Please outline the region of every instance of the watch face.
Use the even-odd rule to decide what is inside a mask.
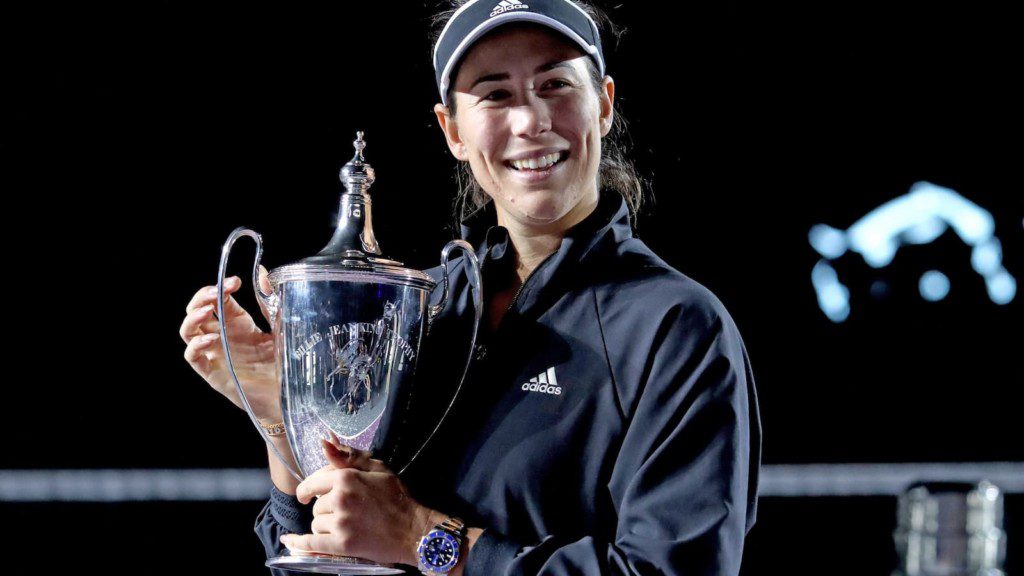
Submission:
[[[442,572],[450,570],[457,563],[459,554],[459,544],[453,536],[443,531],[436,530],[429,533],[421,542],[419,549],[420,562],[427,568],[433,571]]]

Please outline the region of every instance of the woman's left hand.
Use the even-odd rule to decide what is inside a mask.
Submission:
[[[344,446],[332,435],[333,442],[321,441],[329,464],[308,477],[297,486],[296,497],[304,504],[317,497],[313,510],[312,534],[282,536],[281,542],[295,552],[311,552],[362,558],[384,564],[400,563],[415,566],[418,541],[437,513],[413,500],[402,481],[379,460],[371,459],[367,453]]]

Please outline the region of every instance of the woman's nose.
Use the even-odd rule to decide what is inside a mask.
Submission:
[[[535,137],[551,129],[551,121],[550,112],[544,100],[530,93],[522,103],[512,108],[510,125],[515,136]]]

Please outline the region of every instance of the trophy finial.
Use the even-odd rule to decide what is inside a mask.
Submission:
[[[363,139],[364,131],[357,131],[357,140],[353,143],[360,161],[364,160],[363,153],[366,143]]]
[[[341,195],[337,228],[329,244],[315,256],[307,259],[306,262],[335,262],[341,259],[365,259],[373,257],[381,258],[381,251],[373,232],[371,213],[371,201],[369,190],[375,180],[375,171],[365,160],[363,152],[366,145],[363,131],[357,131],[357,137],[353,144],[355,152],[352,158],[341,168],[339,176],[344,188]]]
[[[367,144],[363,138],[364,131],[357,131],[357,138],[353,143],[355,150],[354,157],[340,170],[340,178],[348,194],[367,194],[375,179],[374,169],[365,160],[363,152]]]

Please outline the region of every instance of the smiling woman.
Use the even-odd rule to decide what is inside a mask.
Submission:
[[[620,115],[613,113],[610,127],[602,138],[600,160],[597,178],[597,188],[614,190],[623,196],[634,217],[644,203],[646,183],[638,174],[632,162],[624,152],[628,139],[627,120]],[[456,217],[462,219],[491,200],[474,175],[469,163],[460,161],[456,170],[456,180],[459,186],[456,204]],[[582,58],[580,63],[585,67],[586,72],[576,85],[576,89],[588,84],[596,98],[604,91],[604,62],[602,57],[601,62],[594,58]],[[585,2],[576,2],[579,11],[585,14],[598,30],[603,30],[605,39],[610,36],[616,39],[622,34],[604,11]],[[442,104],[448,107],[448,115],[453,118],[458,116],[461,102],[454,97],[456,87],[449,79],[457,77],[464,63],[457,60],[453,63],[446,82],[439,81]],[[432,43],[437,47],[447,24],[458,11],[468,6],[472,2],[462,1],[456,3],[458,7],[438,13],[433,19]],[[510,48],[500,55],[503,62],[511,63],[516,58],[508,58],[509,54],[520,54]],[[555,40],[564,44],[568,38],[559,34]],[[602,34],[595,34],[595,43],[600,44]],[[435,63],[439,76],[445,71]],[[578,66],[569,65],[573,69],[578,73]]]
[[[609,130],[613,115],[614,84],[609,76],[602,83],[602,92],[596,93],[587,82],[586,55],[549,29],[533,24],[503,26],[481,38],[465,56],[454,84],[454,115],[441,103],[434,109],[455,158],[468,163],[481,186],[496,205],[499,226],[523,228],[528,227],[543,231],[570,228],[592,212],[598,201],[597,167],[600,159],[601,139]],[[520,55],[515,59],[507,59],[508,52]]]
[[[434,63],[440,100],[433,108],[447,145],[468,178],[461,195],[470,214],[462,218],[462,236],[474,245],[483,270],[484,320],[463,389],[441,427],[401,478],[368,454],[324,443],[329,465],[296,484],[276,458],[269,459],[274,488],[254,527],[270,557],[283,553],[355,556],[428,574],[652,574],[737,575],[746,535],[755,522],[761,441],[757,397],[748,355],[734,321],[716,295],[664,262],[632,234],[632,219],[645,187],[612,139],[623,124],[615,112],[615,82],[607,73],[598,23],[607,20],[593,7],[569,0],[470,0],[438,16],[444,27],[435,39]],[[465,339],[474,319],[462,258],[447,271],[450,296],[423,343],[417,375],[437,397],[417,396],[415,417],[435,423],[457,378],[450,355]],[[196,311],[181,328],[196,366],[217,361],[216,352],[199,339],[208,312]],[[406,422],[402,432],[413,436],[417,422]],[[445,270],[427,271],[438,282]]]

